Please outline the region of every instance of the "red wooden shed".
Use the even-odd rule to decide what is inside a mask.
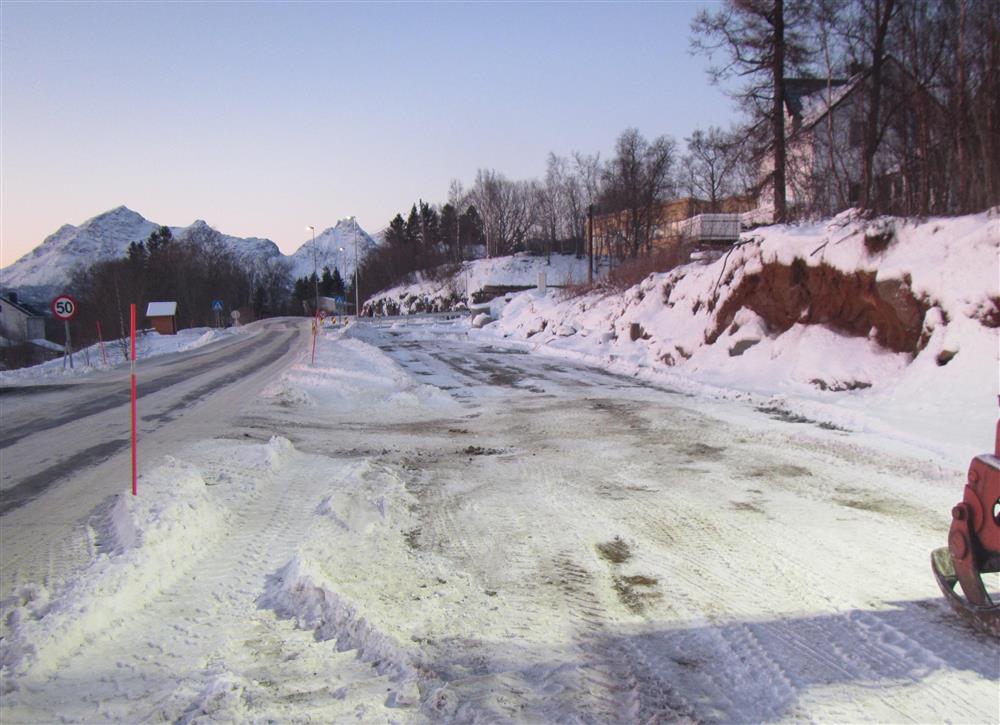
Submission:
[[[176,334],[177,330],[176,319],[177,302],[150,302],[148,305],[146,315],[154,328],[159,334],[166,335],[171,335]]]

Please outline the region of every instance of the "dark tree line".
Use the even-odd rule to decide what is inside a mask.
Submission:
[[[80,314],[73,324],[78,344],[95,341],[98,322],[106,339],[126,337],[129,330],[129,304],[136,303],[138,324],[143,326],[146,307],[150,301],[176,301],[178,328],[215,325],[216,319],[212,306],[213,300],[222,300],[226,316],[231,310],[240,310],[257,318],[290,313],[291,282],[287,263],[279,257],[249,265],[243,263],[225,243],[220,233],[204,224],[188,229],[182,237],[174,238],[169,228],[160,226],[145,241],[131,243],[124,257],[101,261],[74,271],[68,288],[80,303]]]
[[[483,237],[482,221],[475,206],[470,203],[460,212],[460,205],[450,202],[444,204],[439,208],[420,200],[412,206],[405,220],[401,214],[397,214],[390,222],[385,232],[385,240],[389,246],[409,249],[413,256],[421,260],[421,267],[426,266],[425,262],[430,261],[439,263],[443,260],[457,263],[469,258],[482,243]]]
[[[475,205],[457,197],[439,207],[420,200],[412,205],[405,219],[401,212],[395,215],[384,231],[385,244],[369,253],[360,263],[358,276],[360,297],[362,301],[375,292],[413,278],[414,273],[437,269],[445,265],[454,265],[480,256],[483,243],[483,222]],[[346,296],[351,299],[354,294],[352,279]]]
[[[316,295],[329,298],[347,297],[349,291],[338,268],[335,266],[331,272],[330,266],[324,266],[321,275],[317,277],[315,273],[296,279],[294,282],[291,294],[291,305],[293,314],[300,314],[304,312],[311,314],[315,306],[315,299]]]

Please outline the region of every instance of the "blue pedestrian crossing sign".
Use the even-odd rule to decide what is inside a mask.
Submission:
[[[216,300],[212,301],[212,311],[219,312],[223,311],[224,306],[222,300]]]

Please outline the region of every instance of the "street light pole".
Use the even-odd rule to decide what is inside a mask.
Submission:
[[[319,308],[318,268],[316,243],[315,240],[315,227],[311,225],[307,227],[312,233],[312,248],[314,260],[314,271],[315,293],[315,302],[314,315],[318,314]]]
[[[356,318],[360,316],[359,297],[359,281],[358,258],[357,229],[357,224],[356,217],[352,217],[354,240],[355,262],[355,314]]]
[[[337,304],[346,309],[344,302],[346,298],[346,281],[343,274],[344,270],[339,270],[339,265],[343,263],[345,250],[342,246],[337,248],[337,256],[338,274],[340,275],[341,283],[341,289],[340,302]]]

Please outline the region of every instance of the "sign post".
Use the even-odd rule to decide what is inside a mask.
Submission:
[[[131,401],[131,432],[132,454],[131,461],[132,483],[132,496],[137,495],[137,390],[136,367],[136,306],[133,302],[130,306],[130,330],[131,334],[130,375]]]
[[[63,368],[65,371],[67,359],[69,360],[69,368],[73,368],[72,348],[71,343],[69,321],[75,317],[78,311],[78,304],[74,298],[66,294],[62,294],[54,298],[51,303],[51,309],[54,316],[64,322],[65,338]]]
[[[215,323],[217,328],[221,326],[221,315],[224,306],[222,300],[212,300],[212,309],[215,315]]]

